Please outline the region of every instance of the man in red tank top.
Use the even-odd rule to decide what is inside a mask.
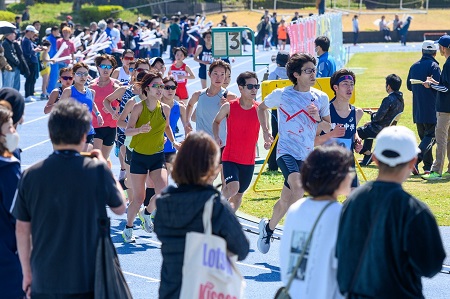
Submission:
[[[260,125],[257,114],[257,109],[259,104],[255,100],[257,92],[260,86],[256,73],[247,71],[240,74],[237,79],[237,83],[241,97],[223,104],[213,122],[213,133],[216,141],[220,147],[223,143],[219,136],[220,123],[227,117],[227,130],[226,145],[222,157],[224,181],[225,186],[222,190],[223,196],[228,199],[233,209],[237,211],[241,203],[243,195],[249,186],[251,182],[254,170],[255,158],[255,148],[258,140]]]

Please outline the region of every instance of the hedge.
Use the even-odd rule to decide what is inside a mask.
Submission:
[[[25,10],[26,6],[24,2],[19,2],[21,3],[14,3],[8,4],[6,10],[16,14],[18,14],[22,15],[23,11]]]
[[[93,21],[98,21],[103,19],[106,20],[107,18],[114,17],[115,14],[111,12],[114,11],[119,11],[123,10],[123,6],[105,5],[103,6],[83,6],[80,11],[78,15],[81,19],[82,24],[83,23],[87,23],[88,24]]]
[[[47,28],[51,28],[53,26],[57,26],[59,27],[61,23],[61,21],[56,19],[49,19],[51,20],[41,21],[40,20],[41,28],[39,32],[40,37],[44,37],[45,35],[45,31]],[[33,21],[31,20],[29,21],[27,21],[21,22],[21,30],[24,31],[27,25],[32,25]]]
[[[16,13],[15,15],[14,13],[7,11],[0,11],[0,20],[11,22],[15,22]]]

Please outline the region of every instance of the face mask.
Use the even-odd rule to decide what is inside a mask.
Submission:
[[[5,137],[5,146],[8,151],[12,153],[18,146],[19,142],[19,135],[16,131],[15,133],[8,133],[4,135]]]

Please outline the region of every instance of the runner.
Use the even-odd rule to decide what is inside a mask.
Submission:
[[[211,31],[207,31],[202,34],[203,41],[204,42],[197,46],[196,51],[194,55],[194,60],[200,64],[199,71],[198,75],[201,80],[202,89],[205,89],[207,86],[207,66],[211,64],[214,60],[212,53],[212,35]]]
[[[136,214],[138,213],[145,231],[149,233],[153,232],[153,224],[151,218],[151,213],[155,208],[155,196],[159,194],[167,185],[167,173],[164,156],[164,133],[166,133],[170,142],[178,149],[180,145],[174,138],[173,132],[170,127],[170,107],[165,104],[160,102],[164,85],[160,73],[149,72],[137,85],[141,90],[144,96],[145,100],[138,104],[134,105],[125,132],[126,136],[133,136],[130,146],[133,150],[130,168],[130,176],[132,181],[133,197],[128,207],[127,218],[127,223],[124,229],[123,234],[124,239],[133,240],[133,224]],[[147,207],[141,210],[140,209],[145,197],[145,182],[148,174],[155,185],[155,194]]]
[[[135,60],[134,56],[134,52],[132,50],[128,49],[123,52],[121,59],[122,63],[121,67],[115,69],[112,74],[111,77],[115,79],[118,79],[121,85],[128,85],[128,84],[131,79],[132,74],[132,70],[130,70],[130,63]]]
[[[187,64],[183,62],[187,56],[187,52],[186,48],[182,47],[177,47],[172,50],[175,57],[175,62],[171,66],[168,75],[173,75],[178,84],[177,87],[176,94],[184,105],[186,105],[189,99],[189,97],[186,85],[187,83],[187,79],[195,79],[195,76],[189,66],[185,65]]]
[[[60,76],[59,81],[61,84],[61,86],[52,90],[49,96],[49,100],[44,108],[44,113],[46,114],[50,113],[54,105],[59,101],[62,94],[64,90],[72,85],[74,81],[74,74],[72,69],[70,68],[61,68],[59,71]]]
[[[300,180],[300,169],[303,162],[314,147],[314,142],[318,125],[323,120],[330,122],[330,117],[328,97],[325,93],[312,87],[316,80],[316,59],[308,53],[298,53],[291,56],[286,66],[288,76],[294,85],[275,90],[265,98],[264,102],[259,105],[258,116],[263,132],[265,147],[270,146],[274,139],[268,129],[267,110],[276,106],[278,110],[279,136],[277,148],[277,163],[281,170],[285,179],[280,198],[274,206],[271,219],[263,218],[259,224],[259,230],[258,249],[265,254],[270,250],[270,239],[277,224],[286,213],[290,206],[303,196],[304,192]]]
[[[223,174],[225,178],[225,186],[222,190],[223,196],[228,199],[234,211],[238,210],[241,204],[243,195],[247,189],[251,182],[254,170],[255,158],[255,150],[259,135],[259,130],[260,124],[258,119],[257,110],[259,104],[255,100],[257,92],[260,87],[256,73],[252,72],[244,72],[239,75],[236,81],[240,91],[241,97],[228,103],[223,104],[214,120],[213,127],[214,136],[217,143],[222,147],[222,141],[219,136],[219,127],[224,118],[227,118],[226,122],[227,126],[226,146],[223,152],[222,158]]]
[[[95,95],[95,91],[89,88],[86,88],[85,85],[87,81],[89,67],[85,63],[81,62],[74,65],[72,70],[75,75],[74,84],[68,88],[64,89],[64,90],[60,98],[60,100],[68,99],[72,98],[85,105],[88,107],[90,112],[95,114],[97,123],[100,125],[104,124],[103,118],[97,106],[94,101]],[[86,139],[85,148],[84,146],[83,151],[91,151],[93,147],[95,132],[92,122],[91,123],[91,127]]]

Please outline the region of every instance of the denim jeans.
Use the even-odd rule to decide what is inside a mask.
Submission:
[[[436,157],[432,166],[431,171],[436,172],[442,174],[445,158],[445,154],[450,159],[450,142],[449,138],[450,134],[450,113],[441,112],[437,112],[437,121],[435,133],[436,143]],[[446,170],[450,172],[450,167]]]
[[[20,72],[19,68],[15,68],[14,70],[10,72],[8,71],[2,71],[2,76],[3,86],[1,87],[10,87],[20,91]]]

